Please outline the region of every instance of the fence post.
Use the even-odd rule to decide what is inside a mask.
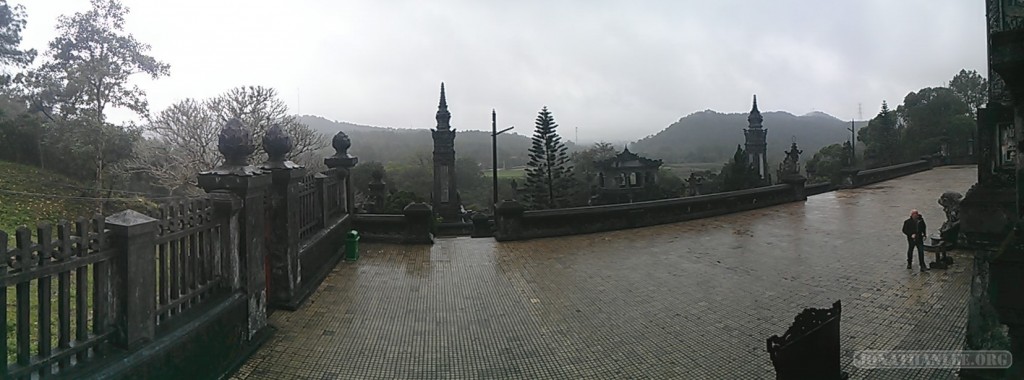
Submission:
[[[305,169],[286,159],[286,155],[292,150],[291,137],[278,125],[273,125],[263,139],[263,146],[268,155],[268,159],[260,168],[271,173],[272,183],[270,194],[272,200],[268,227],[270,231],[268,246],[268,254],[270,269],[270,304],[276,307],[297,302],[297,293],[301,280],[301,261],[299,255],[299,181],[307,174]],[[318,189],[322,193],[322,181],[317,181]]]
[[[238,216],[239,259],[240,279],[247,298],[248,335],[250,339],[267,325],[267,273],[265,243],[267,237],[265,208],[264,204],[267,188],[270,184],[271,177],[248,163],[248,158],[255,150],[250,129],[246,127],[236,118],[227,122],[219,134],[218,148],[225,158],[225,163],[210,171],[199,174],[199,186],[210,193],[220,190],[227,191],[241,198],[242,207]]]
[[[118,303],[119,317],[116,322],[122,329],[116,340],[116,344],[124,348],[133,349],[153,340],[155,335],[156,315],[156,276],[155,243],[158,220],[132,210],[127,210],[107,217],[104,224],[111,230],[112,242],[117,250],[116,258],[112,262],[112,278],[115,291],[114,301]]]
[[[338,178],[340,187],[343,187],[344,203],[342,213],[352,213],[354,201],[354,192],[350,183],[350,174],[351,170],[358,162],[358,158],[348,154],[347,150],[351,147],[351,142],[348,136],[343,132],[339,131],[332,139],[332,145],[336,152],[332,157],[325,158],[324,162],[327,167],[335,170],[335,174]]]

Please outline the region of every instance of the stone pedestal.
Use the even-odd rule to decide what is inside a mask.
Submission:
[[[433,222],[433,210],[427,203],[411,203],[405,207],[403,211],[406,221],[406,230],[404,235],[403,242],[407,244],[433,244],[433,238],[432,228]]]
[[[805,201],[807,198],[805,190],[805,186],[807,181],[806,177],[803,176],[798,173],[794,174],[789,174],[780,176],[780,182],[784,184],[792,185],[794,192],[794,196],[796,200]]]
[[[490,237],[494,235],[491,225],[490,217],[488,215],[481,213],[477,213],[472,217],[473,229],[471,237],[477,238],[478,237]]]
[[[522,217],[525,211],[525,207],[517,201],[513,200],[505,200],[497,205],[495,220],[496,225],[495,236],[496,240],[501,241],[518,240],[522,238]]]
[[[855,168],[845,168],[840,170],[841,176],[841,183],[837,187],[842,189],[853,188],[858,185],[857,180],[857,176],[860,170]]]

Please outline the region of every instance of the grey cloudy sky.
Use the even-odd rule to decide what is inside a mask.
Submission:
[[[580,140],[634,140],[656,132],[689,113],[709,109],[726,112],[749,111],[751,94],[757,93],[761,110],[783,110],[796,114],[819,110],[844,119],[856,118],[860,102],[865,119],[875,114],[882,99],[898,105],[909,91],[945,84],[961,67],[985,72],[984,0],[947,0],[611,1],[534,1],[246,0],[121,0],[132,9],[125,28],[152,47],[152,54],[171,65],[171,77],[153,81],[140,77],[137,82],[147,90],[153,113],[186,97],[206,98],[244,84],[276,87],[293,111],[366,125],[419,128],[433,127],[440,81],[445,81],[455,129],[490,129],[490,109],[497,109],[499,126],[515,125],[518,133],[529,134],[538,110],[547,104],[567,139],[578,126]],[[13,0],[27,7],[28,21],[23,45],[42,50],[55,35],[55,17],[88,9],[88,0]]]

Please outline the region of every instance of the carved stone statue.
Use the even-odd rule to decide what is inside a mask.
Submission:
[[[790,151],[784,152],[786,156],[783,162],[783,171],[786,173],[798,173],[800,169],[799,168],[799,158],[803,151],[798,149],[797,144],[793,141]]]
[[[695,172],[691,172],[689,177],[684,181],[688,183],[687,184],[688,191],[688,195],[691,196],[701,195],[701,187],[703,180],[703,176],[697,176]]]
[[[379,213],[383,212],[386,198],[386,184],[383,180],[385,174],[380,170],[373,170],[371,173],[371,179],[368,185],[369,196],[371,201],[369,205],[371,213]]]
[[[947,191],[942,194],[938,200],[938,202],[942,207],[947,219],[940,228],[940,234],[944,240],[947,240],[947,234],[956,233],[951,231],[959,231],[959,213],[960,203],[963,197],[959,192]],[[955,240],[955,236],[949,236],[953,239],[948,240]]]

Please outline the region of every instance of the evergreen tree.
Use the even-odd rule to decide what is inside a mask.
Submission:
[[[724,165],[719,177],[722,191],[733,191],[759,187],[761,180],[757,168],[752,165],[748,155],[739,144],[734,156],[729,162]]]
[[[525,201],[529,207],[534,209],[545,208],[565,207],[570,199],[574,183],[571,161],[566,147],[556,131],[557,125],[547,107],[543,107],[536,120],[534,134],[532,138],[532,145],[529,151],[529,160],[526,172],[526,183],[523,192]]]
[[[858,140],[866,144],[865,155],[873,160],[871,167],[893,165],[897,163],[901,154],[901,149],[899,143],[900,138],[897,126],[896,113],[888,107],[887,103],[883,101],[880,111],[876,117],[869,121],[868,126],[858,131]]]

